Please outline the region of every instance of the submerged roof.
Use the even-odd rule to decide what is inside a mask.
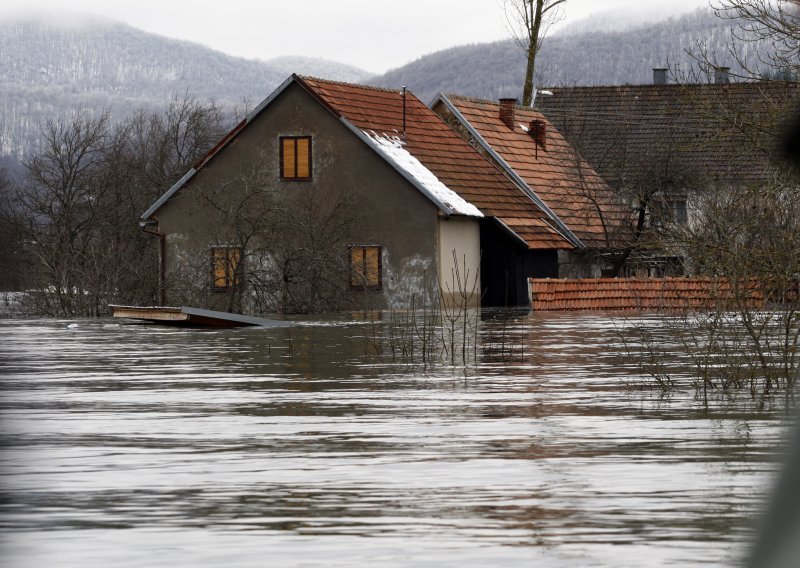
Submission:
[[[570,139],[580,139],[582,153],[608,182],[614,185],[636,183],[638,178],[648,175],[653,162],[668,163],[672,171],[727,182],[758,182],[769,176],[771,160],[778,154],[777,147],[783,135],[786,121],[793,117],[800,99],[800,82],[764,81],[746,83],[643,85],[551,88],[552,96],[537,98],[537,107]]]
[[[440,95],[437,101],[444,105],[478,143],[500,163],[516,181],[561,222],[571,234],[586,246],[594,248],[610,247],[628,226],[630,211],[596,172],[575,150],[542,114],[529,107],[514,105],[513,129],[500,118],[500,103],[452,95]],[[544,143],[536,140],[530,126],[536,120],[544,129]]]
[[[335,82],[293,75],[255,109],[205,157],[143,214],[142,220],[146,221],[217,154],[221,151],[291,84],[298,84],[330,111],[352,132],[424,194],[446,215],[460,215],[476,217],[489,216],[495,217],[524,241],[530,248],[547,249],[565,249],[574,247],[554,226],[548,215],[525,195],[496,167],[457,135],[432,111],[409,92]]]

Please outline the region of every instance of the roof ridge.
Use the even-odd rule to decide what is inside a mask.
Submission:
[[[660,85],[650,83],[634,84],[612,85],[589,85],[557,86],[543,87],[544,90],[559,90],[563,91],[625,89],[675,89],[679,88],[688,89],[696,89],[700,88],[711,89],[736,89],[748,87],[784,86],[782,87],[800,86],[800,82],[797,81],[771,80],[766,81],[757,80],[753,81],[746,81],[726,83],[671,83]]]
[[[475,97],[468,96],[451,93],[443,93],[443,96],[451,100],[457,99],[469,102],[479,103],[490,104],[497,106],[500,104],[498,100]],[[516,106],[518,107],[529,108],[518,103]]]
[[[450,100],[459,100],[467,102],[491,105],[497,107],[501,106],[499,100],[487,99],[480,98],[461,95],[444,93],[443,96]],[[543,114],[539,108],[533,106],[521,104],[519,102],[513,106],[518,110],[537,112],[536,113],[543,115],[547,122],[551,122]]]
[[[349,87],[351,87],[381,92],[388,92],[395,93],[399,95],[402,89],[395,88],[381,87],[370,85],[340,81],[331,80],[312,76],[301,75],[297,75],[298,78],[304,81],[313,81],[321,83]],[[411,90],[407,90],[406,92],[415,96]]]

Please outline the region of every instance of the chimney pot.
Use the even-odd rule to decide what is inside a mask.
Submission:
[[[502,122],[511,129],[514,130],[515,114],[515,108],[517,104],[517,98],[499,98],[500,108],[500,114],[499,116]]]
[[[726,84],[730,83],[730,67],[716,67],[715,70],[715,84]]]
[[[653,68],[653,85],[664,85],[668,84],[668,78],[667,74],[668,70],[667,68]]]

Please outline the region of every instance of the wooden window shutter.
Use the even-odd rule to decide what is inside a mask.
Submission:
[[[365,274],[367,286],[373,287],[377,287],[381,285],[380,272],[380,247],[365,247]]]
[[[301,138],[296,140],[296,177],[301,178],[310,178],[310,139],[306,138]]]
[[[280,178],[288,180],[309,180],[312,176],[312,154],[311,137],[304,137],[291,136],[280,138]]]
[[[281,176],[285,178],[296,178],[296,155],[295,150],[296,142],[294,138],[286,138],[282,140],[282,167]]]
[[[219,290],[225,290],[239,284],[238,268],[241,257],[241,251],[240,247],[221,246],[211,248],[212,270],[212,276],[213,288]]]
[[[351,286],[359,288],[380,288],[382,284],[381,246],[371,245],[369,246],[350,246],[350,252],[351,274]]]
[[[213,277],[213,284],[214,288],[227,288],[227,256],[224,248],[212,248],[212,255]]]

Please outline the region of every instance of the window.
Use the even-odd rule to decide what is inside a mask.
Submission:
[[[306,180],[311,179],[312,175],[311,148],[311,137],[280,137],[280,178],[287,180]]]
[[[381,287],[382,281],[381,246],[375,245],[352,245],[350,249],[351,277],[351,286],[355,288],[370,288],[377,289]]]
[[[214,290],[221,291],[227,290],[239,284],[239,276],[238,272],[241,255],[241,248],[233,246],[219,246],[211,248],[212,276],[212,286]]]
[[[653,217],[653,222],[654,226],[662,226],[667,224],[680,225],[684,225],[688,223],[688,214],[687,199],[685,195],[675,194],[669,194],[665,196],[654,196],[651,205],[651,210]]]
[[[678,225],[684,225],[688,223],[687,199],[681,197],[675,197],[677,198],[668,199],[666,202],[668,213],[672,222]]]

